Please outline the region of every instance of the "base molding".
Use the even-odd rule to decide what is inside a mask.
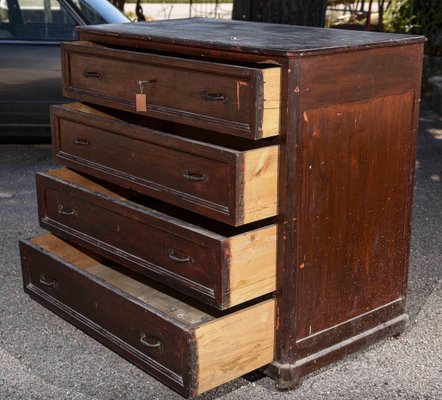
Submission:
[[[291,364],[286,364],[275,361],[262,369],[262,372],[276,381],[276,385],[279,390],[290,390],[295,389],[300,386],[303,377],[338,360],[343,358],[352,353],[385,338],[399,335],[404,332],[409,320],[408,314],[403,314],[349,338],[341,341],[335,344],[302,358]]]

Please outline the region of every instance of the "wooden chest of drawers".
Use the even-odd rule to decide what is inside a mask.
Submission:
[[[403,310],[406,292],[415,148],[423,42],[421,37],[215,20],[196,19],[134,24],[79,27],[81,42],[62,45],[63,89],[65,96],[85,102],[51,108],[54,160],[69,167],[36,175],[40,224],[52,233],[21,243],[24,288],[31,296],[185,396],[194,396],[259,367],[275,379],[280,389],[295,388],[303,376],[381,338],[402,332],[408,318]]]

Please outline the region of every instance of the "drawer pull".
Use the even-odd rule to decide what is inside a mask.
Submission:
[[[177,255],[173,249],[169,249],[168,253],[168,257],[173,261],[177,263],[184,263],[193,264],[193,258],[189,256],[187,257],[181,257]]]
[[[61,204],[59,204],[58,207],[58,212],[60,215],[69,216],[73,216],[77,214],[76,210],[65,210],[63,205]]]
[[[87,139],[79,138],[75,138],[74,143],[75,145],[86,146],[90,145],[89,141]]]
[[[206,101],[222,101],[225,103],[227,103],[229,99],[228,96],[222,94],[216,93],[208,93],[207,91],[203,91],[202,94],[203,99]]]
[[[207,176],[203,175],[204,174],[192,173],[187,170],[185,171],[184,171],[182,175],[186,180],[194,182],[204,182],[208,180]]]
[[[41,273],[39,282],[45,286],[50,287],[55,287],[56,285],[56,281],[52,279],[47,279],[45,275]]]
[[[83,70],[83,76],[86,78],[96,78],[100,80],[102,79],[102,74],[98,71],[93,71]]]
[[[150,343],[146,340],[147,336],[143,333],[140,339],[141,344],[146,347],[153,349],[158,348],[161,346],[161,342],[159,339],[152,337],[152,338],[156,340],[156,343]]]

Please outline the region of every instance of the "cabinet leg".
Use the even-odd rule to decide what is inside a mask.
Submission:
[[[276,388],[281,391],[288,391],[296,389],[300,386],[302,382],[301,377],[299,373],[299,368],[297,369],[295,365],[287,364],[281,364],[275,361],[263,369],[263,374],[264,373],[274,379],[276,384]]]

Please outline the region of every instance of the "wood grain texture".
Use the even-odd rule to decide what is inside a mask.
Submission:
[[[404,219],[407,204],[404,197],[409,185],[409,171],[406,167],[409,156],[413,120],[414,92],[410,91],[402,95],[386,96],[367,101],[324,107],[304,112],[302,168],[305,172],[302,189],[300,227],[303,234],[302,244],[299,248],[299,291],[297,295],[298,319],[298,338],[305,337],[399,298],[404,294],[399,283],[403,280],[404,232],[409,222]],[[317,292],[307,297],[303,293],[303,288],[318,287]],[[323,311],[313,315],[307,310],[314,309]]]
[[[301,107],[306,110],[334,104],[340,104],[353,101],[362,101],[377,97],[403,93],[412,90],[416,90],[416,74],[417,64],[422,58],[421,44],[404,47],[382,48],[371,49],[340,54],[306,57],[302,62],[302,81],[299,87]]]
[[[278,105],[278,84],[269,90],[272,95],[268,102],[264,101],[265,86],[276,83],[274,78],[264,81],[262,69],[269,68],[279,70],[274,66],[258,65],[254,68],[241,66],[190,60],[146,53],[108,48],[88,42],[76,42],[62,44],[63,86],[63,94],[68,97],[135,113],[135,95],[141,92],[139,81],[146,82],[143,90],[147,98],[147,111],[137,114],[183,123],[224,133],[254,139],[270,136],[278,135],[279,118],[273,118]],[[270,106],[270,118],[263,124],[263,112]]]
[[[230,305],[233,306],[241,303],[247,300],[259,297],[275,290],[276,282],[276,240],[277,234],[276,229],[276,225],[270,225],[242,235],[230,238],[228,242],[228,247],[230,255],[230,275],[229,279],[230,299]]]
[[[269,147],[253,150],[243,153],[243,160],[244,167],[243,174],[237,174],[237,179],[241,179],[243,183],[242,202],[243,214],[244,216],[243,223],[247,223],[277,215],[278,195],[278,154],[279,150],[278,146],[269,146]]]
[[[281,68],[268,68],[262,70],[263,87],[263,98],[262,127],[263,137],[269,137],[279,135],[280,129],[280,124],[281,80]],[[257,111],[259,111],[259,103],[257,106]],[[259,113],[257,117],[259,119]]]
[[[61,258],[67,262],[75,265],[82,269],[86,269],[93,266],[97,265],[97,263],[104,262],[104,258],[91,253],[80,252],[77,247],[74,246],[49,233],[36,237],[32,238],[31,242]]]
[[[187,335],[183,324],[158,310],[154,307],[140,302],[75,265],[71,264],[35,243],[20,242],[25,291],[38,301],[58,313],[113,349],[176,390],[184,394],[189,384],[187,357]],[[149,340],[162,342],[160,348],[148,348],[140,340],[143,336]]]
[[[84,26],[77,28],[82,40],[90,40],[103,43],[126,45],[131,47],[149,49],[157,44],[166,52],[173,46],[176,52],[185,52],[193,47],[198,48],[200,53],[205,51],[214,52],[253,55],[259,54],[285,57],[330,52],[348,51],[357,48],[361,48],[381,46],[393,46],[399,43],[423,42],[425,37],[417,36],[335,29],[329,29],[268,23],[264,24],[244,21],[237,21],[202,18],[193,18],[168,21],[160,21],[132,24],[109,24],[98,26]]]
[[[52,107],[52,121],[53,152],[57,161],[78,170],[105,180],[235,226],[274,216],[277,212],[277,146],[264,142],[261,146],[239,143],[233,143],[231,148],[227,139],[225,146],[209,132],[193,128],[188,132],[180,126],[165,132],[156,129],[158,124],[138,125],[126,114],[119,118],[91,107],[76,105]],[[118,158],[114,154],[118,148]],[[215,143],[206,142],[212,139]]]
[[[178,343],[168,359],[158,362],[170,371],[166,374],[154,373],[181,393],[192,396],[271,360],[268,370],[280,389],[292,389],[299,384],[301,377],[379,339],[402,332],[406,321],[405,306],[415,149],[422,59],[423,37],[201,19],[78,28],[82,39],[96,42],[64,45],[62,68],[65,94],[115,109],[109,121],[101,114],[94,115],[94,141],[110,130],[115,148],[123,137],[143,142],[144,128],[155,131],[143,153],[161,148],[178,152],[170,160],[190,162],[213,170],[214,178],[224,182],[234,179],[230,194],[209,192],[207,201],[233,205],[246,222],[245,204],[261,219],[258,199],[267,199],[277,181],[277,223],[269,219],[233,228],[213,220],[216,214],[196,215],[141,196],[136,199],[116,188],[115,197],[53,175],[39,178],[39,208],[42,225],[81,246],[161,281],[221,310],[273,289],[270,276],[274,268],[265,261],[277,260],[274,309],[261,313],[235,309],[197,327],[172,323],[177,336],[185,330],[184,343]],[[25,289],[39,300],[143,365],[137,352],[121,350],[136,339],[128,336],[116,342],[63,304],[58,294],[38,286],[38,274]],[[109,175],[68,152],[56,156],[78,169],[134,190],[141,181],[130,184],[117,175],[122,163]],[[134,96],[139,88],[135,82],[149,75],[155,80],[149,83],[147,112],[136,114]],[[230,170],[209,155],[217,145],[230,150],[236,167]],[[111,304],[122,292],[109,294],[109,282],[92,278],[100,295]],[[78,120],[70,119],[61,130],[79,133]],[[185,270],[171,265],[173,259],[195,261]],[[121,110],[133,115],[134,130],[120,118]],[[172,318],[165,312],[156,324],[164,328]],[[29,261],[24,257],[24,280],[30,282]],[[274,316],[274,332],[269,325],[270,337],[261,329]],[[277,177],[267,170],[266,164],[278,163]],[[263,178],[261,189],[246,181]],[[45,265],[38,251],[34,253],[40,269]],[[61,263],[58,258],[51,268],[58,275]],[[63,135],[55,134],[56,147],[63,143]],[[279,144],[277,150],[262,146],[258,143]],[[163,334],[165,340],[177,340],[171,332]],[[276,256],[272,239],[273,231],[277,240]],[[90,281],[81,284],[92,293]],[[141,300],[126,293],[127,297],[140,304]],[[261,344],[252,339],[258,334]]]
[[[181,298],[159,291],[144,279],[130,277],[112,267],[94,260],[95,264],[80,262],[81,266],[75,261],[91,258],[68,243],[51,235],[46,235],[30,241],[20,242],[25,291],[38,301],[59,314],[140,367],[167,384],[184,396],[196,395],[269,363],[273,357],[273,342],[274,300],[269,300],[225,314],[205,312],[188,304]]]
[[[277,259],[277,286],[275,294],[276,301],[275,322],[275,358],[274,362],[277,373],[274,377],[277,385],[282,389],[295,389],[299,384],[299,378],[293,370],[292,366],[298,357],[292,348],[296,342],[296,330],[297,318],[296,297],[292,294],[297,293],[296,269],[292,268],[297,256],[297,209],[299,190],[302,184],[298,171],[298,143],[301,120],[299,116],[299,100],[300,66],[301,60],[294,58],[284,64],[282,79],[282,84],[284,88],[281,99],[281,137],[279,157],[278,189],[279,199]]]
[[[266,374],[276,380],[278,387],[288,389],[295,389],[302,383],[301,379],[305,376],[333,363],[357,351],[361,351],[368,346],[373,344],[383,339],[390,338],[403,333],[408,322],[408,318],[405,313],[383,323],[376,323],[370,328],[359,333],[342,340],[334,345],[329,344],[321,350],[311,354],[306,357],[298,357],[294,363],[290,364],[281,364],[278,362],[274,362],[262,370]]]
[[[280,231],[278,238],[277,302],[274,376],[280,389],[295,389],[303,375],[387,334],[401,332],[407,317],[404,313],[405,292],[403,283],[407,280],[412,183],[419,88],[422,60],[422,44],[306,56],[291,59],[287,69],[283,67],[282,111],[280,144],[279,199]]]
[[[65,168],[63,172],[58,171],[37,175],[37,187],[40,225],[86,248],[147,276],[154,278],[220,309],[225,309],[232,306],[230,298],[234,296],[236,304],[250,300],[273,290],[275,259],[270,256],[276,241],[276,232],[274,223],[269,226],[262,244],[269,247],[261,249],[263,255],[269,253],[268,262],[259,274],[247,277],[248,291],[238,285],[239,295],[235,295],[235,288],[230,287],[230,274],[233,268],[241,276],[244,267],[247,272],[250,259],[235,251],[233,253],[228,250],[229,243],[233,243],[234,249],[243,246],[264,232],[260,226],[241,228],[228,227],[169,206],[166,204],[144,199],[142,203],[128,197],[109,196],[107,191],[111,190],[108,184],[102,183],[98,185],[94,181]],[[113,189],[119,195],[118,187]],[[105,190],[99,190],[103,184]]]
[[[390,303],[384,304],[378,308],[372,309],[354,318],[349,319],[344,322],[296,341],[297,355],[299,359],[305,359],[315,354],[320,354],[324,347],[324,342],[329,347],[345,347],[356,336],[362,335],[369,330],[378,325],[391,324],[399,316],[402,322],[406,322],[408,317],[404,314],[405,308],[405,299],[401,298]],[[345,341],[347,344],[341,343]]]
[[[91,190],[98,192],[117,200],[122,200],[126,199],[130,192],[124,190],[115,191],[96,181],[92,181],[85,176],[77,173],[73,171],[66,168],[51,169],[47,173],[52,176],[60,179],[69,181],[77,185],[83,186],[87,186]]]
[[[262,303],[252,306],[229,316],[221,318],[211,323],[202,325],[196,329],[195,334],[198,357],[198,379],[197,394],[202,393],[225,382],[242,375],[269,363],[273,360],[274,336],[274,300],[268,300]]]
[[[86,271],[90,274],[131,295],[139,300],[151,305],[163,313],[184,323],[191,325],[208,322],[216,318],[200,309],[196,309],[182,300],[172,296],[168,293],[162,292],[152,285],[149,285],[144,282],[107,266],[109,263],[106,259],[89,253],[52,234],[44,234],[44,235],[33,238],[30,241],[48,252],[73,265],[77,268]]]

